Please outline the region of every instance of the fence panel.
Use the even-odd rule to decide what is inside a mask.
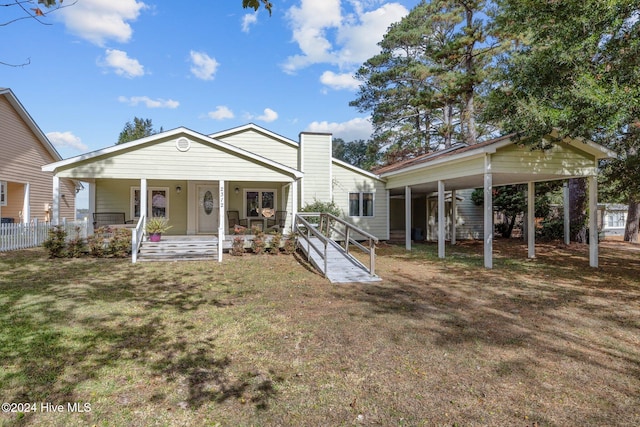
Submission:
[[[28,223],[0,224],[0,252],[23,249],[41,246],[48,237],[50,231],[53,227],[52,223],[35,221]],[[78,237],[86,240],[88,231],[88,222],[85,218],[84,220],[69,221],[63,220],[62,225],[65,229],[67,233],[67,241]]]

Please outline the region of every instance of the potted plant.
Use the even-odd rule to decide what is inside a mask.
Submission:
[[[153,242],[159,242],[161,238],[161,234],[166,231],[173,227],[168,224],[167,218],[163,217],[153,217],[148,219],[146,223],[145,230],[149,236],[149,240]]]

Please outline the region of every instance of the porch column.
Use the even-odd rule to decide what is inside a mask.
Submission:
[[[597,177],[593,175],[588,177],[589,195],[589,250],[590,266],[596,268],[598,267],[598,240],[597,217]]]
[[[226,215],[225,204],[225,180],[219,180],[219,215],[218,238],[218,261],[222,263],[223,255],[223,246],[225,238],[225,224],[226,220],[225,215]]]
[[[291,228],[292,232],[294,231],[295,223],[295,217],[298,211],[298,192],[299,184],[297,179],[293,179],[295,180],[292,183],[292,207]]]
[[[406,250],[412,250],[411,239],[411,235],[412,203],[411,196],[412,192],[410,186],[405,186],[405,244]]]
[[[140,185],[140,217],[144,216],[144,221],[142,225],[143,229],[145,228],[148,213],[148,209],[147,184],[147,179],[143,178],[142,177]]]
[[[529,182],[527,192],[527,230],[528,252],[528,258],[535,258],[535,182]]]
[[[58,225],[60,220],[59,216],[60,210],[59,202],[60,202],[59,198],[60,194],[60,186],[59,177],[56,175],[54,175],[53,180],[53,194],[51,220],[52,225]]]
[[[438,258],[445,258],[445,199],[444,194],[445,190],[445,186],[443,181],[439,179],[438,184]]]
[[[456,194],[456,190],[452,190],[451,193],[451,245],[455,245],[456,243],[456,229],[457,215],[456,211],[457,203]]]
[[[88,220],[91,225],[88,229],[88,234],[93,235],[94,228],[93,223],[94,214],[96,209],[96,187],[95,182],[87,182],[88,188]]]
[[[563,183],[563,211],[564,233],[564,243],[569,246],[570,243],[570,196],[568,180]]]
[[[21,222],[27,224],[30,222],[30,183],[26,183],[25,185],[24,183],[24,196]]]
[[[492,179],[491,156],[490,154],[486,154],[485,161],[484,184],[484,267],[491,270],[493,266],[492,258],[493,238],[493,215],[492,192]]]

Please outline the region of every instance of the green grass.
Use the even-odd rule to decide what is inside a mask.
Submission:
[[[640,354],[640,260],[638,252],[602,249],[602,268],[589,270],[585,247],[540,246],[538,259],[527,260],[523,245],[498,243],[494,271],[482,269],[481,245],[465,244],[449,248],[447,260],[438,259],[435,245],[418,245],[410,254],[396,246],[380,247],[377,264],[383,283],[331,285],[294,256],[266,256],[226,257],[224,262],[145,263],[133,265],[127,260],[101,259],[48,260],[40,249],[0,254],[0,390],[4,402],[91,403],[90,413],[2,413],[2,425],[209,425],[533,425],[640,425]]]

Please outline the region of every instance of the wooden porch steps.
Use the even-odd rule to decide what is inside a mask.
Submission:
[[[138,262],[168,261],[195,260],[213,260],[217,261],[218,248],[218,244],[217,240],[171,239],[158,242],[145,241],[141,246],[138,256]]]

